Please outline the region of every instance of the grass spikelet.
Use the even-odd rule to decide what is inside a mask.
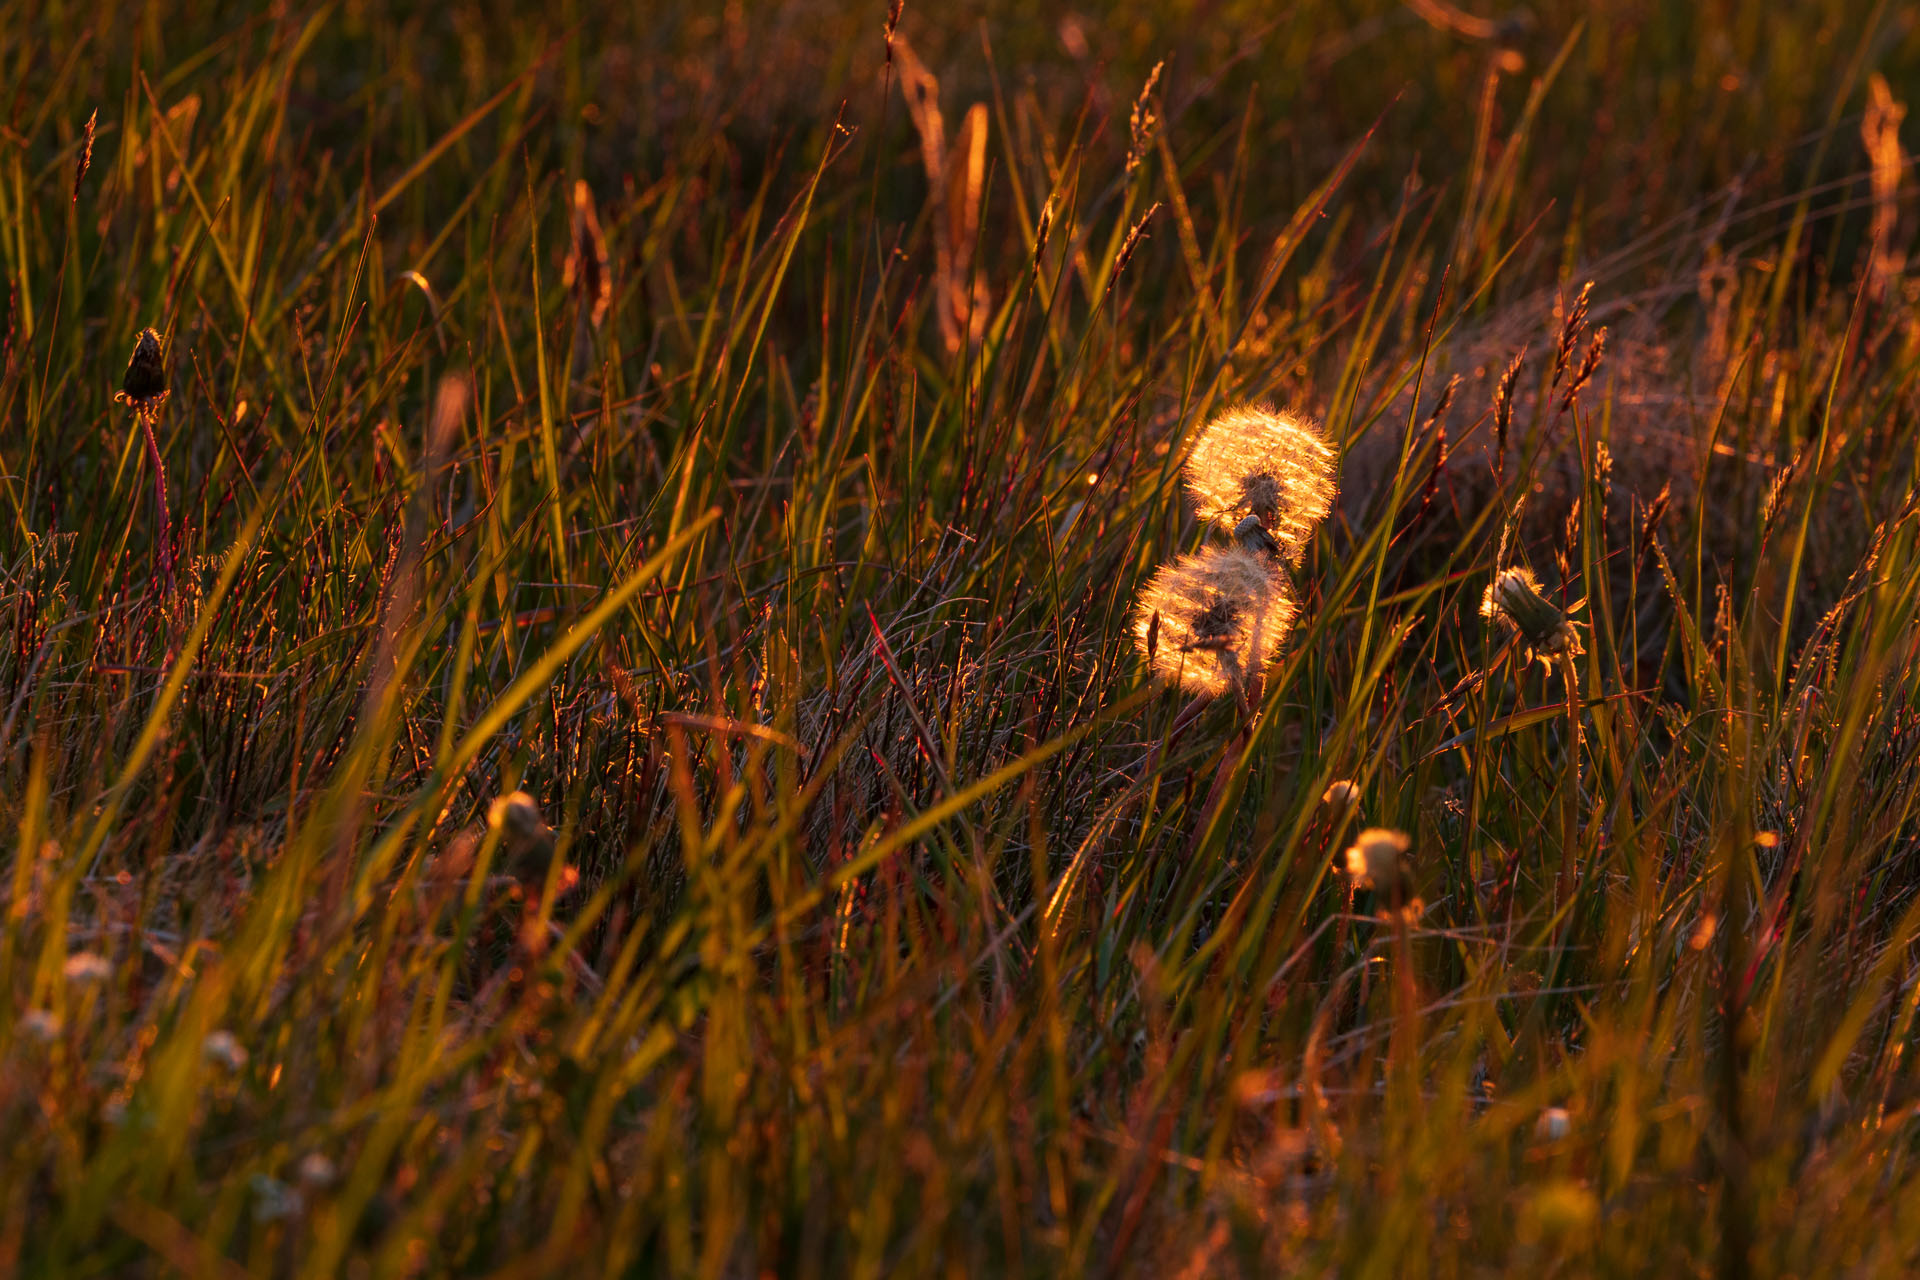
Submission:
[[[1298,559],[1315,526],[1331,509],[1338,492],[1333,449],[1310,420],[1301,415],[1249,405],[1227,409],[1208,423],[1195,443],[1186,463],[1186,483],[1202,519],[1232,524],[1248,513],[1255,514],[1290,559]]]
[[[1164,566],[1144,588],[1136,614],[1135,635],[1154,677],[1199,694],[1216,697],[1235,691],[1264,668],[1292,623],[1297,609],[1285,586],[1262,556],[1244,549],[1209,548]]]
[[[1130,143],[1125,169],[1129,178],[1143,161],[1159,121],[1151,106],[1151,97],[1166,63],[1161,59],[1151,70],[1133,106],[1129,121]]]
[[[585,180],[576,180],[572,191],[571,243],[563,274],[563,287],[577,296],[580,307],[596,330],[603,324],[611,303],[612,291],[607,244],[600,222],[591,190]]]

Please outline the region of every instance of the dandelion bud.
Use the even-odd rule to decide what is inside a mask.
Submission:
[[[1221,696],[1262,671],[1291,624],[1297,611],[1282,582],[1273,574],[1270,560],[1244,549],[1209,548],[1163,567],[1144,588],[1136,614],[1135,636],[1154,676],[1206,696]]]
[[[1483,595],[1480,612],[1488,620],[1501,622],[1520,637],[1533,653],[1542,657],[1582,653],[1578,636],[1566,615],[1543,596],[1534,575],[1524,568],[1509,568],[1498,573]]]
[[[127,404],[142,416],[152,418],[169,395],[161,335],[150,326],[139,334],[124,376],[122,390],[114,396],[115,400]]]
[[[1338,488],[1334,470],[1335,452],[1306,417],[1246,405],[1224,411],[1207,424],[1193,446],[1186,465],[1186,481],[1201,518],[1236,524],[1248,513],[1256,518],[1289,558],[1297,559],[1318,522],[1330,512]]]
[[[1283,549],[1266,529],[1259,516],[1249,514],[1234,528],[1233,535],[1236,544],[1249,550],[1258,552],[1277,559],[1283,555]]]

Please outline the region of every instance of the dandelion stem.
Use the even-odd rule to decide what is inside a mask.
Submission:
[[[1565,688],[1567,717],[1567,736],[1562,785],[1562,856],[1559,882],[1556,893],[1556,908],[1570,891],[1575,854],[1579,841],[1579,818],[1580,762],[1583,740],[1582,709],[1577,668],[1570,647],[1558,654],[1558,663]]]
[[[163,460],[153,429],[153,418],[147,411],[136,411],[136,417],[142,429],[153,478],[154,497],[158,526],[156,534],[156,561],[166,590],[170,593],[174,584],[174,561],[170,517],[166,493],[166,478]]]
[[[1254,721],[1251,714],[1227,748],[1217,769],[1209,791],[1192,829],[1188,849],[1189,859],[1197,854],[1202,846],[1224,798],[1230,778],[1250,743]]]

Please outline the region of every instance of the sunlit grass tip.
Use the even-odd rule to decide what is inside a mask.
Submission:
[[[1296,606],[1270,562],[1255,552],[1237,548],[1208,548],[1162,567],[1143,589],[1135,618],[1135,636],[1155,678],[1215,698],[1241,687],[1248,678],[1261,672],[1276,650],[1296,616]]]
[[[1257,517],[1288,558],[1297,559],[1317,524],[1330,512],[1338,492],[1335,451],[1306,416],[1254,405],[1229,408],[1214,417],[1201,432],[1188,457],[1184,474],[1200,517],[1232,526],[1249,514]]]

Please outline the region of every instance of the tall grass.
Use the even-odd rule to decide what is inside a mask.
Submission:
[[[0,1124],[0,1269],[23,1275],[158,1274],[1462,1274],[1902,1274],[1920,1262],[1913,1050],[1920,990],[1920,546],[1912,424],[1920,406],[1910,175],[1861,129],[1920,88],[1920,40],[1909,5],[1542,5],[1489,26],[1453,4],[1145,5],[1048,18],[1010,7],[649,5],[631,14],[561,5],[284,5],[268,13],[1,7],[0,256],[9,301],[0,387]],[[1290,573],[1302,612],[1251,708],[1158,690],[1134,651],[1134,597],[1157,565],[1205,541],[1178,481],[1198,424],[1249,399],[1311,412],[1342,452],[1342,500]],[[1580,639],[1543,664],[1477,610],[1497,570],[1528,566]],[[164,334],[172,394],[154,425],[171,521],[164,538],[141,424],[113,395],[144,326]],[[1363,826],[1408,834],[1417,920],[1337,872]]]

